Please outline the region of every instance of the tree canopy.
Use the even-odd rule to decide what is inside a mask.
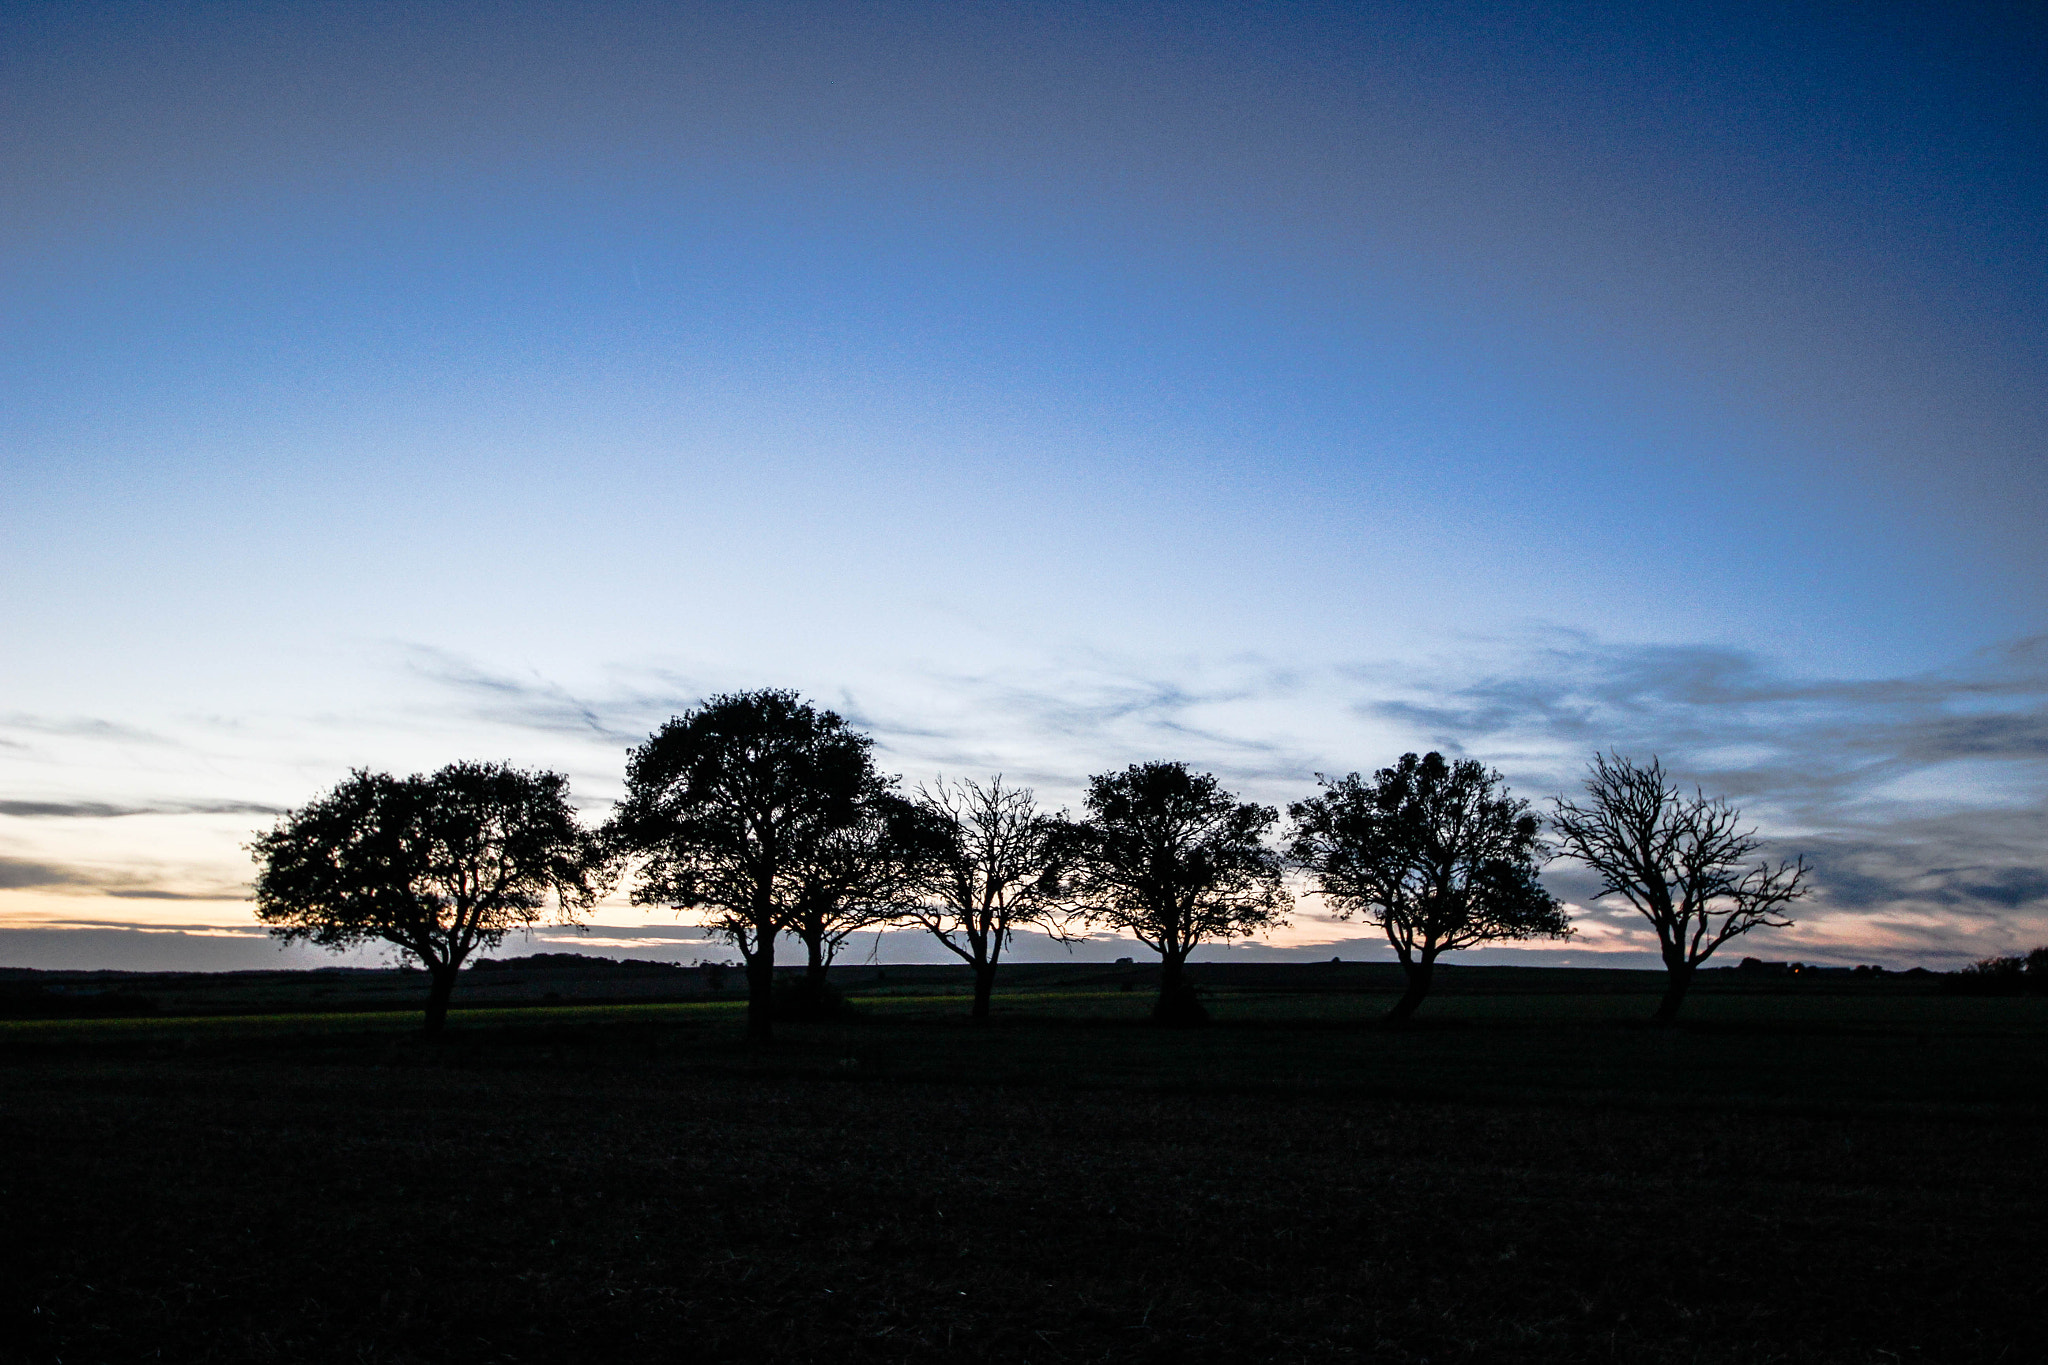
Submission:
[[[606,829],[614,847],[638,860],[633,903],[698,912],[743,954],[749,977],[749,1031],[756,1039],[771,1036],[775,937],[790,928],[818,888],[820,865],[890,785],[874,768],[870,741],[830,710],[819,710],[790,690],[763,690],[715,696],[663,726],[629,756],[625,794]]]
[[[1161,955],[1161,991],[1155,1015],[1165,1022],[1199,1019],[1201,1011],[1182,974],[1188,954],[1202,942],[1243,937],[1285,924],[1289,899],[1280,886],[1281,856],[1263,838],[1278,819],[1274,808],[1238,801],[1210,774],[1195,774],[1182,762],[1151,762],[1091,778],[1083,819],[1062,823],[1054,838],[1065,902],[1087,922],[1129,935]]]
[[[1562,907],[1537,879],[1543,856],[1537,820],[1524,801],[1510,797],[1499,775],[1473,760],[1448,761],[1438,752],[1419,757],[1411,752],[1367,782],[1356,773],[1323,782],[1323,793],[1290,806],[1289,856],[1341,918],[1359,916],[1382,930],[1403,966],[1409,986],[1388,1016],[1396,1022],[1412,1014],[1428,991],[1435,962],[1441,954],[1489,942],[1565,936],[1572,932]]]
[[[804,943],[809,961],[800,999],[804,1009],[814,1011],[837,1002],[826,983],[826,972],[846,939],[856,932],[885,925],[902,918],[914,904],[920,864],[932,854],[939,837],[919,808],[890,790],[876,789],[859,802],[851,820],[819,838],[794,878],[797,888],[788,930]]]
[[[455,763],[432,774],[405,778],[358,769],[329,793],[286,815],[249,847],[260,868],[255,882],[256,916],[278,937],[337,950],[375,941],[389,942],[419,961],[431,975],[426,1030],[440,1031],[459,966],[477,948],[495,947],[511,930],[540,923],[551,898],[561,920],[570,921],[593,904],[605,885],[605,863],[596,837],[580,824],[568,798],[567,777],[488,763]]]

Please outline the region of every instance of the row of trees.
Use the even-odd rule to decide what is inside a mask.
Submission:
[[[256,916],[276,935],[338,949],[381,940],[418,959],[431,978],[427,1031],[439,1031],[462,962],[550,915],[573,924],[624,874],[635,904],[694,914],[735,946],[747,967],[749,1035],[771,1037],[778,937],[800,939],[815,993],[840,945],[855,931],[887,924],[921,926],[973,970],[975,1018],[987,1018],[999,962],[1015,931],[1030,926],[1065,939],[1100,928],[1137,939],[1160,956],[1159,1021],[1199,1021],[1203,1011],[1182,970],[1197,945],[1252,936],[1286,923],[1290,866],[1337,914],[1379,927],[1406,972],[1407,988],[1388,1018],[1402,1021],[1422,1003],[1441,955],[1484,943],[1570,936],[1570,922],[1537,873],[1559,851],[1585,865],[1655,927],[1671,982],[1656,1018],[1674,1019],[1697,967],[1725,942],[1761,925],[1788,926],[1785,909],[1806,891],[1804,862],[1750,863],[1760,845],[1727,802],[1680,792],[1657,763],[1596,756],[1581,800],[1558,800],[1547,843],[1543,823],[1480,762],[1411,754],[1367,779],[1353,772],[1289,807],[1283,834],[1276,808],[1238,800],[1213,777],[1167,761],[1091,777],[1080,816],[1039,810],[1032,793],[1002,783],[936,782],[907,793],[875,767],[871,739],[789,691],[768,690],[715,697],[666,724],[630,754],[623,798],[599,830],[578,822],[563,776],[467,762],[406,779],[361,770],[254,840]]]

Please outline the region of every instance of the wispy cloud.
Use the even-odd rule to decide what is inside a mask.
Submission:
[[[1251,714],[1303,691],[1301,675],[1254,657],[1211,663],[1195,660],[1142,663],[1091,654],[1004,673],[933,673],[917,679],[917,692],[944,701],[918,710],[902,701],[846,705],[847,716],[876,735],[884,748],[905,761],[980,773],[1000,768],[1016,780],[1059,788],[1076,788],[1085,775],[1148,759],[1187,758],[1237,784],[1297,781],[1313,767],[1312,750],[1265,727],[1245,723]]]
[[[1904,678],[1867,680],[1793,679],[1753,655],[1725,648],[1605,645],[1583,636],[1569,636],[1526,652],[1510,669],[1444,688],[1413,678],[1404,689],[1421,695],[1361,700],[1361,710],[1403,725],[1450,749],[1536,740],[1583,749],[1653,749],[1736,794],[1831,802],[1870,792],[1889,780],[1939,764],[1973,760],[2032,763],[2048,760],[2048,637],[2035,637],[1975,656],[1959,666]]]
[[[161,922],[139,924],[123,921],[81,917],[72,919],[54,919],[39,921],[30,929],[13,926],[0,929],[0,933],[102,931],[145,934],[175,934],[244,939],[265,939],[271,936],[269,928],[253,922],[247,925],[223,925],[200,922],[189,923]]]
[[[614,745],[638,744],[654,726],[698,700],[699,690],[686,681],[655,675],[662,685],[652,688],[620,688],[605,696],[582,696],[540,674],[519,675],[492,669],[457,654],[428,646],[405,646],[407,671],[458,698],[458,704],[477,718],[524,729],[597,738]]]
[[[145,815],[278,815],[284,808],[272,804],[244,801],[174,801],[137,804],[118,804],[88,801],[38,801],[0,800],[0,816],[37,819],[103,819]]]
[[[222,883],[193,889],[164,885],[160,880],[138,871],[0,856],[0,889],[70,892],[126,899],[193,901],[213,902],[245,899],[248,893],[246,885]]]
[[[89,884],[75,870],[53,864],[18,858],[0,856],[0,889],[32,889],[83,886]]]
[[[0,714],[0,729],[53,736],[157,745],[171,745],[177,743],[168,737],[117,722],[91,717],[55,717],[18,713]],[[9,742],[10,747],[24,747],[17,743]]]

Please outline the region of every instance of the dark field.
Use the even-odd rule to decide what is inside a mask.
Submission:
[[[0,1023],[0,1192],[6,1210],[0,1351],[24,1360],[1195,1360],[2032,1361],[2048,1359],[2042,1151],[2048,1147],[2048,1000],[1946,997],[1913,983],[1708,983],[1674,1031],[1644,1029],[1656,978],[1630,973],[1469,969],[1403,1033],[1368,1026],[1389,1001],[1372,972],[1301,967],[1211,979],[1214,1026],[1180,1033],[1145,1026],[1141,972],[1020,973],[992,1028],[970,1027],[941,975],[867,969],[861,1019],[785,1029],[772,1049],[748,1050],[726,1001],[459,1010],[440,1045],[412,1037],[416,1016],[357,1011]]]

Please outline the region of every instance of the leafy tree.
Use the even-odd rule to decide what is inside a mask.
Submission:
[[[696,912],[739,949],[749,982],[748,1032],[757,1041],[772,1037],[775,938],[793,928],[817,887],[817,869],[837,841],[846,839],[889,785],[874,769],[869,738],[852,730],[838,714],[805,703],[792,691],[764,690],[716,696],[665,725],[629,756],[625,794],[606,829],[616,848],[641,860],[633,902]]]
[[[971,781],[951,785],[941,781],[918,791],[914,801],[924,817],[929,852],[918,864],[915,895],[904,911],[904,918],[924,928],[972,968],[974,979],[973,1019],[987,1020],[1000,957],[1016,928],[1026,925],[1044,926],[1056,934],[1055,821],[1037,810],[1031,790],[1005,787],[999,774],[985,786]]]
[[[372,941],[386,941],[419,961],[431,977],[424,1029],[440,1033],[460,966],[476,949],[496,947],[512,929],[539,923],[550,896],[566,923],[593,904],[605,885],[605,863],[596,837],[579,824],[564,776],[494,764],[456,763],[430,775],[403,778],[358,769],[331,792],[288,814],[249,847],[260,868],[255,884],[256,915],[275,936],[337,950]]]
[[[1559,797],[1552,822],[1565,852],[1601,877],[1601,895],[1620,895],[1655,929],[1668,975],[1666,991],[1653,1019],[1661,1024],[1674,1021],[1699,965],[1724,943],[1759,927],[1790,927],[1785,908],[1807,893],[1805,860],[1748,863],[1761,844],[1752,830],[1740,829],[1741,814],[1724,799],[1682,795],[1654,756],[1646,767],[1629,759],[1596,754],[1586,782],[1584,803]]]
[[[1419,758],[1411,752],[1366,782],[1356,773],[1323,784],[1322,794],[1291,805],[1289,854],[1343,919],[1355,914],[1380,927],[1398,955],[1407,987],[1386,1018],[1396,1024],[1414,1014],[1430,988],[1435,963],[1443,953],[1490,942],[1565,936],[1572,932],[1561,907],[1537,879],[1543,853],[1537,819],[1527,813],[1528,802],[1510,798],[1499,776],[1474,760],[1448,761],[1436,751]]]
[[[919,867],[933,841],[919,809],[893,792],[880,787],[863,799],[851,821],[820,838],[794,876],[795,900],[789,929],[807,949],[807,972],[797,997],[809,1008],[821,1008],[836,1000],[827,983],[827,972],[840,947],[853,933],[899,919],[912,903]]]
[[[1204,1013],[1183,975],[1190,951],[1204,941],[1242,937],[1284,924],[1288,898],[1280,887],[1281,857],[1263,839],[1278,817],[1274,808],[1239,802],[1210,774],[1195,774],[1179,762],[1154,762],[1091,778],[1084,819],[1062,823],[1054,838],[1066,903],[1083,919],[1132,936],[1161,955],[1161,987],[1154,1018],[1167,1023],[1199,1022]]]

